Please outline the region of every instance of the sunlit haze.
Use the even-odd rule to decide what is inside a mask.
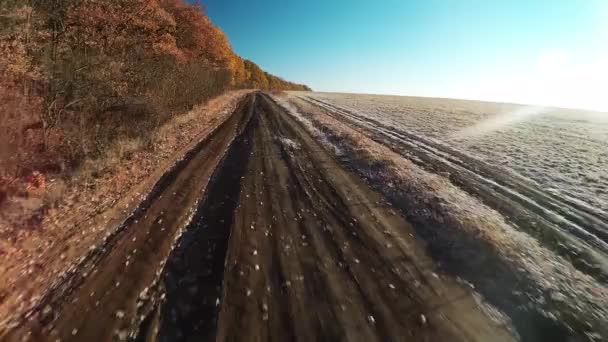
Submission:
[[[212,20],[228,34],[236,51],[245,57],[255,60],[263,67],[288,79],[305,83],[318,91],[352,92],[458,98],[578,108],[608,111],[608,97],[605,92],[608,75],[608,4],[604,1],[537,0],[493,1],[417,1],[389,0],[372,2],[345,0],[331,1],[319,0],[286,2],[273,0],[243,1],[206,0],[205,4]]]

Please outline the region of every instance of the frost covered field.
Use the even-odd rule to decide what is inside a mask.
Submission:
[[[596,341],[608,337],[608,288],[608,198],[608,114],[570,110],[456,100],[368,95],[292,92],[278,101],[326,146],[337,151],[335,155],[342,165],[362,177],[376,190],[380,192],[415,226],[417,235],[426,242],[428,251],[443,270],[472,284],[486,300],[507,316],[523,340],[564,340],[564,335],[576,340]]]
[[[529,107],[517,105],[458,100],[391,96],[321,93],[300,93],[307,96],[374,119],[396,129],[406,131],[462,151],[471,156],[534,181],[547,191],[603,212],[608,213],[608,113],[601,113],[575,110]]]

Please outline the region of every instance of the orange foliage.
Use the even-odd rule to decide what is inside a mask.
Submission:
[[[218,66],[224,67],[227,66],[232,54],[232,50],[225,35],[217,27],[213,26],[208,17],[203,13],[203,9],[198,6],[189,5],[180,0],[161,0],[163,8],[172,15],[176,23],[175,37],[178,48],[189,58],[198,60],[203,59]]]
[[[177,48],[174,37],[176,26],[174,18],[161,7],[157,0],[113,0],[109,1],[93,0],[82,0],[67,8],[64,23],[66,28],[62,35],[61,42],[66,46],[75,47],[79,49],[92,49],[96,53],[111,54],[118,53],[122,54],[129,53],[129,49],[139,48],[147,53],[160,55],[167,54],[177,56],[181,55],[181,51]]]
[[[182,112],[230,88],[254,88],[274,90],[309,89],[304,86],[291,83],[264,72],[253,62],[244,60],[234,53],[226,35],[210,21],[201,6],[192,5],[183,0],[72,0],[50,1],[9,0],[0,2],[0,108],[0,176],[29,174],[45,165],[56,164],[50,168],[63,169],[69,164],[74,165],[83,158],[99,156],[120,136],[146,136],[174,113]]]

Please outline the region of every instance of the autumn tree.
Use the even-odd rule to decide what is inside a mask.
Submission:
[[[249,60],[245,60],[245,68],[247,72],[248,78],[248,87],[256,89],[268,89],[269,85],[268,80],[264,71],[257,65]]]
[[[56,137],[55,151],[75,165],[84,158],[98,156],[122,136],[145,137],[167,119],[231,88],[252,88],[277,90],[298,89],[302,87],[264,72],[258,65],[235,54],[225,34],[212,23],[201,6],[192,5],[183,0],[2,0],[0,6],[0,140],[0,162],[18,155],[14,150],[22,144],[21,134],[30,127],[42,127],[42,151],[49,151],[49,141]],[[32,149],[22,160],[43,160],[42,156],[31,158]]]
[[[2,186],[3,180],[21,174],[23,170],[35,168],[33,154],[41,149],[41,134],[34,134],[33,129],[40,127],[40,121],[43,110],[43,96],[46,83],[43,71],[36,62],[34,55],[38,54],[41,48],[41,42],[45,40],[45,32],[40,32],[36,30],[39,19],[28,0],[5,0],[0,6],[0,198],[3,192]]]

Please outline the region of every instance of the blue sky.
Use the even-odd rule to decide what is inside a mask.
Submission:
[[[352,0],[307,0],[303,1],[255,0],[203,0],[213,22],[227,34],[236,52],[246,58],[253,60],[266,70],[290,80],[305,83],[319,91],[371,93],[460,98],[528,103],[603,110],[608,111],[608,100],[604,99],[608,81],[608,0],[507,0],[501,1],[483,0],[380,0],[374,1]]]

